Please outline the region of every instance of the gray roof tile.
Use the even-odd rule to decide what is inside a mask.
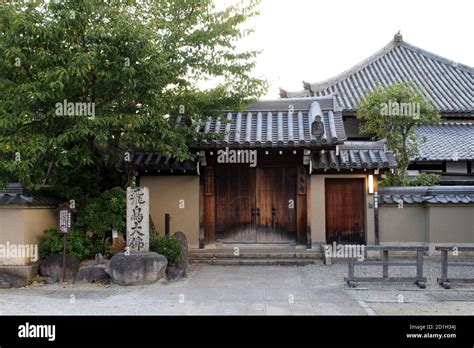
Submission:
[[[257,102],[247,108],[242,112],[229,111],[224,113],[224,118],[209,118],[198,125],[197,129],[204,133],[220,133],[223,138],[215,140],[202,140],[193,142],[190,147],[197,148],[222,147],[289,147],[300,146],[311,147],[340,144],[347,140],[341,111],[334,107],[334,100],[333,96],[281,100],[265,100]],[[315,116],[310,111],[314,103],[318,104],[321,110],[324,127],[324,134],[319,137],[311,134],[311,126]]]
[[[317,83],[304,83],[305,90],[296,92],[288,92],[282,89],[280,95],[285,98],[317,96],[323,96],[333,93],[337,94],[337,102],[344,110],[351,111],[356,110],[358,102],[366,92],[374,90],[377,82],[386,87],[393,84],[403,82],[411,82],[417,87],[423,90],[426,96],[441,113],[462,113],[473,114],[474,92],[474,68],[449,60],[400,40],[394,39],[382,49],[359,64],[348,70],[330,79]]]
[[[322,169],[327,170],[334,169],[332,170],[371,169],[387,169],[396,167],[396,162],[393,153],[385,150],[384,142],[346,142],[339,146],[339,154],[334,150],[319,150],[313,151],[312,158],[312,166],[314,170]]]
[[[145,171],[151,170],[149,171],[178,172],[197,172],[197,160],[192,160],[180,161],[174,157],[164,156],[156,152],[152,151],[137,151],[131,154],[131,159],[130,163],[135,169]],[[122,169],[124,164],[123,158],[117,165],[118,168]]]
[[[474,186],[434,186],[432,187],[389,187],[379,188],[378,192],[380,199],[380,204],[398,204],[402,202],[406,204],[474,204]]]
[[[461,160],[474,160],[474,123],[465,123],[443,123],[439,125],[428,125],[418,126],[415,130],[417,141],[419,145],[418,154],[413,160],[418,161],[452,161],[456,159]]]
[[[6,189],[7,190],[0,191],[0,206],[11,205],[19,206],[36,207],[53,207],[57,206],[61,201],[56,197],[48,190],[41,190],[37,192],[30,192],[24,189],[22,185],[18,183],[10,183]]]

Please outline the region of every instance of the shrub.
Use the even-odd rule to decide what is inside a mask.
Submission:
[[[421,173],[416,177],[411,179],[407,177],[401,178],[395,175],[389,176],[379,182],[379,187],[396,186],[433,186],[439,184],[439,175],[435,174],[427,173]]]
[[[415,178],[410,181],[410,186],[433,186],[438,184],[440,180],[440,176],[436,174],[426,173],[421,173]]]
[[[180,261],[181,257],[181,243],[179,239],[175,237],[171,236],[155,236],[150,238],[150,250],[156,252],[165,256],[168,260],[169,264],[173,265]]]
[[[82,232],[74,230],[67,234],[67,254],[81,260],[82,260],[92,257],[92,241]],[[63,234],[59,233],[58,229],[56,227],[45,230],[40,247],[39,253],[41,258],[44,258],[52,254],[63,253]]]
[[[114,188],[104,192],[99,196],[93,199],[86,205],[84,209],[79,210],[76,225],[79,229],[86,231],[92,242],[91,249],[91,254],[101,253],[105,256],[110,255],[112,250],[112,240],[111,231],[114,229],[120,232],[126,231],[126,194],[125,190],[119,187]]]
[[[91,200],[79,217],[80,222],[86,225],[88,231],[96,233],[99,238],[105,238],[109,232],[115,229],[118,231],[124,231],[126,227],[126,193],[124,189],[117,187],[104,192],[98,197]]]

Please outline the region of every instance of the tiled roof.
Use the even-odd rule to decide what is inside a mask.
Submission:
[[[346,140],[346,136],[341,111],[334,108],[334,100],[332,96],[325,97],[262,101],[257,102],[242,112],[226,112],[222,118],[210,118],[198,125],[198,130],[204,133],[216,133],[221,135],[221,139],[196,141],[190,145],[194,148],[225,147],[294,147],[299,146],[314,147],[339,144]],[[313,123],[319,116],[324,125],[323,134],[319,136],[312,134],[311,129]]]
[[[20,184],[16,183],[10,183],[6,190],[0,192],[0,206],[11,205],[17,205],[31,207],[53,207],[57,206],[60,202],[60,200],[52,195],[48,192],[41,192],[31,193],[25,190]]]
[[[188,160],[186,161],[180,161],[173,157],[165,156],[158,154],[160,153],[149,151],[137,151],[131,155],[131,159],[130,164],[136,169],[143,171],[149,171],[177,172],[193,172],[197,171],[197,161]],[[120,169],[124,163],[122,159],[118,165]]]
[[[474,186],[436,186],[432,187],[391,187],[379,188],[378,192],[380,197],[379,203],[383,204],[399,204],[401,201],[404,204],[474,204]]]
[[[439,125],[426,125],[420,126],[415,129],[417,140],[419,147],[418,156],[412,160],[419,161],[443,161],[464,160],[474,160],[474,123],[443,123]]]
[[[328,80],[317,83],[304,83],[304,90],[297,92],[288,92],[282,89],[280,95],[287,98],[317,96],[324,96],[330,94],[337,94],[337,102],[344,110],[351,111],[356,110],[358,101],[369,91],[373,91],[378,81],[383,88],[396,83],[411,82],[417,87],[423,90],[426,96],[441,113],[462,113],[473,114],[474,92],[474,71],[472,67],[449,60],[407,43],[402,40],[401,35],[397,34],[391,42],[379,51],[354,67]]]
[[[396,168],[396,162],[393,153],[385,150],[384,142],[347,142],[342,145],[338,146],[338,153],[334,150],[327,151],[321,150],[313,151],[312,158],[312,166],[314,170],[321,169],[327,170],[332,169],[336,170],[365,169],[381,169]]]

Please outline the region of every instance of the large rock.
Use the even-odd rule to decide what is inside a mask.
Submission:
[[[39,272],[41,276],[46,277],[52,278],[56,281],[62,280],[63,274],[63,254],[55,254],[47,257],[42,261],[39,267]],[[70,256],[66,256],[66,280],[73,280],[80,267],[80,262],[75,258]]]
[[[120,285],[140,285],[151,284],[156,282],[165,276],[167,261],[166,257],[155,252],[133,252],[128,255],[123,253],[119,253],[112,257],[109,265],[108,272],[114,282]]]
[[[186,277],[187,273],[187,270],[189,266],[188,251],[188,246],[187,239],[186,235],[182,232],[180,231],[176,231],[173,236],[179,239],[181,243],[181,258],[174,267],[176,268],[176,270],[179,274],[180,275],[176,278]],[[175,274],[177,273],[173,271],[169,271],[170,275],[174,273]]]
[[[105,264],[99,264],[97,265],[90,265],[81,267],[75,277],[75,282],[99,283],[107,283],[111,280],[109,274],[105,270]]]

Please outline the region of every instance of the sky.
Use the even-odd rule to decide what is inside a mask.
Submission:
[[[264,51],[257,59],[256,75],[267,78],[271,84],[265,99],[278,98],[279,86],[289,91],[302,90],[302,80],[313,83],[321,81],[345,71],[371,55],[387,44],[400,29],[404,41],[444,57],[474,67],[474,1],[452,0],[377,0],[261,0],[259,17],[252,22],[256,32],[239,44],[239,49],[259,49]],[[221,5],[230,0],[214,0]]]

